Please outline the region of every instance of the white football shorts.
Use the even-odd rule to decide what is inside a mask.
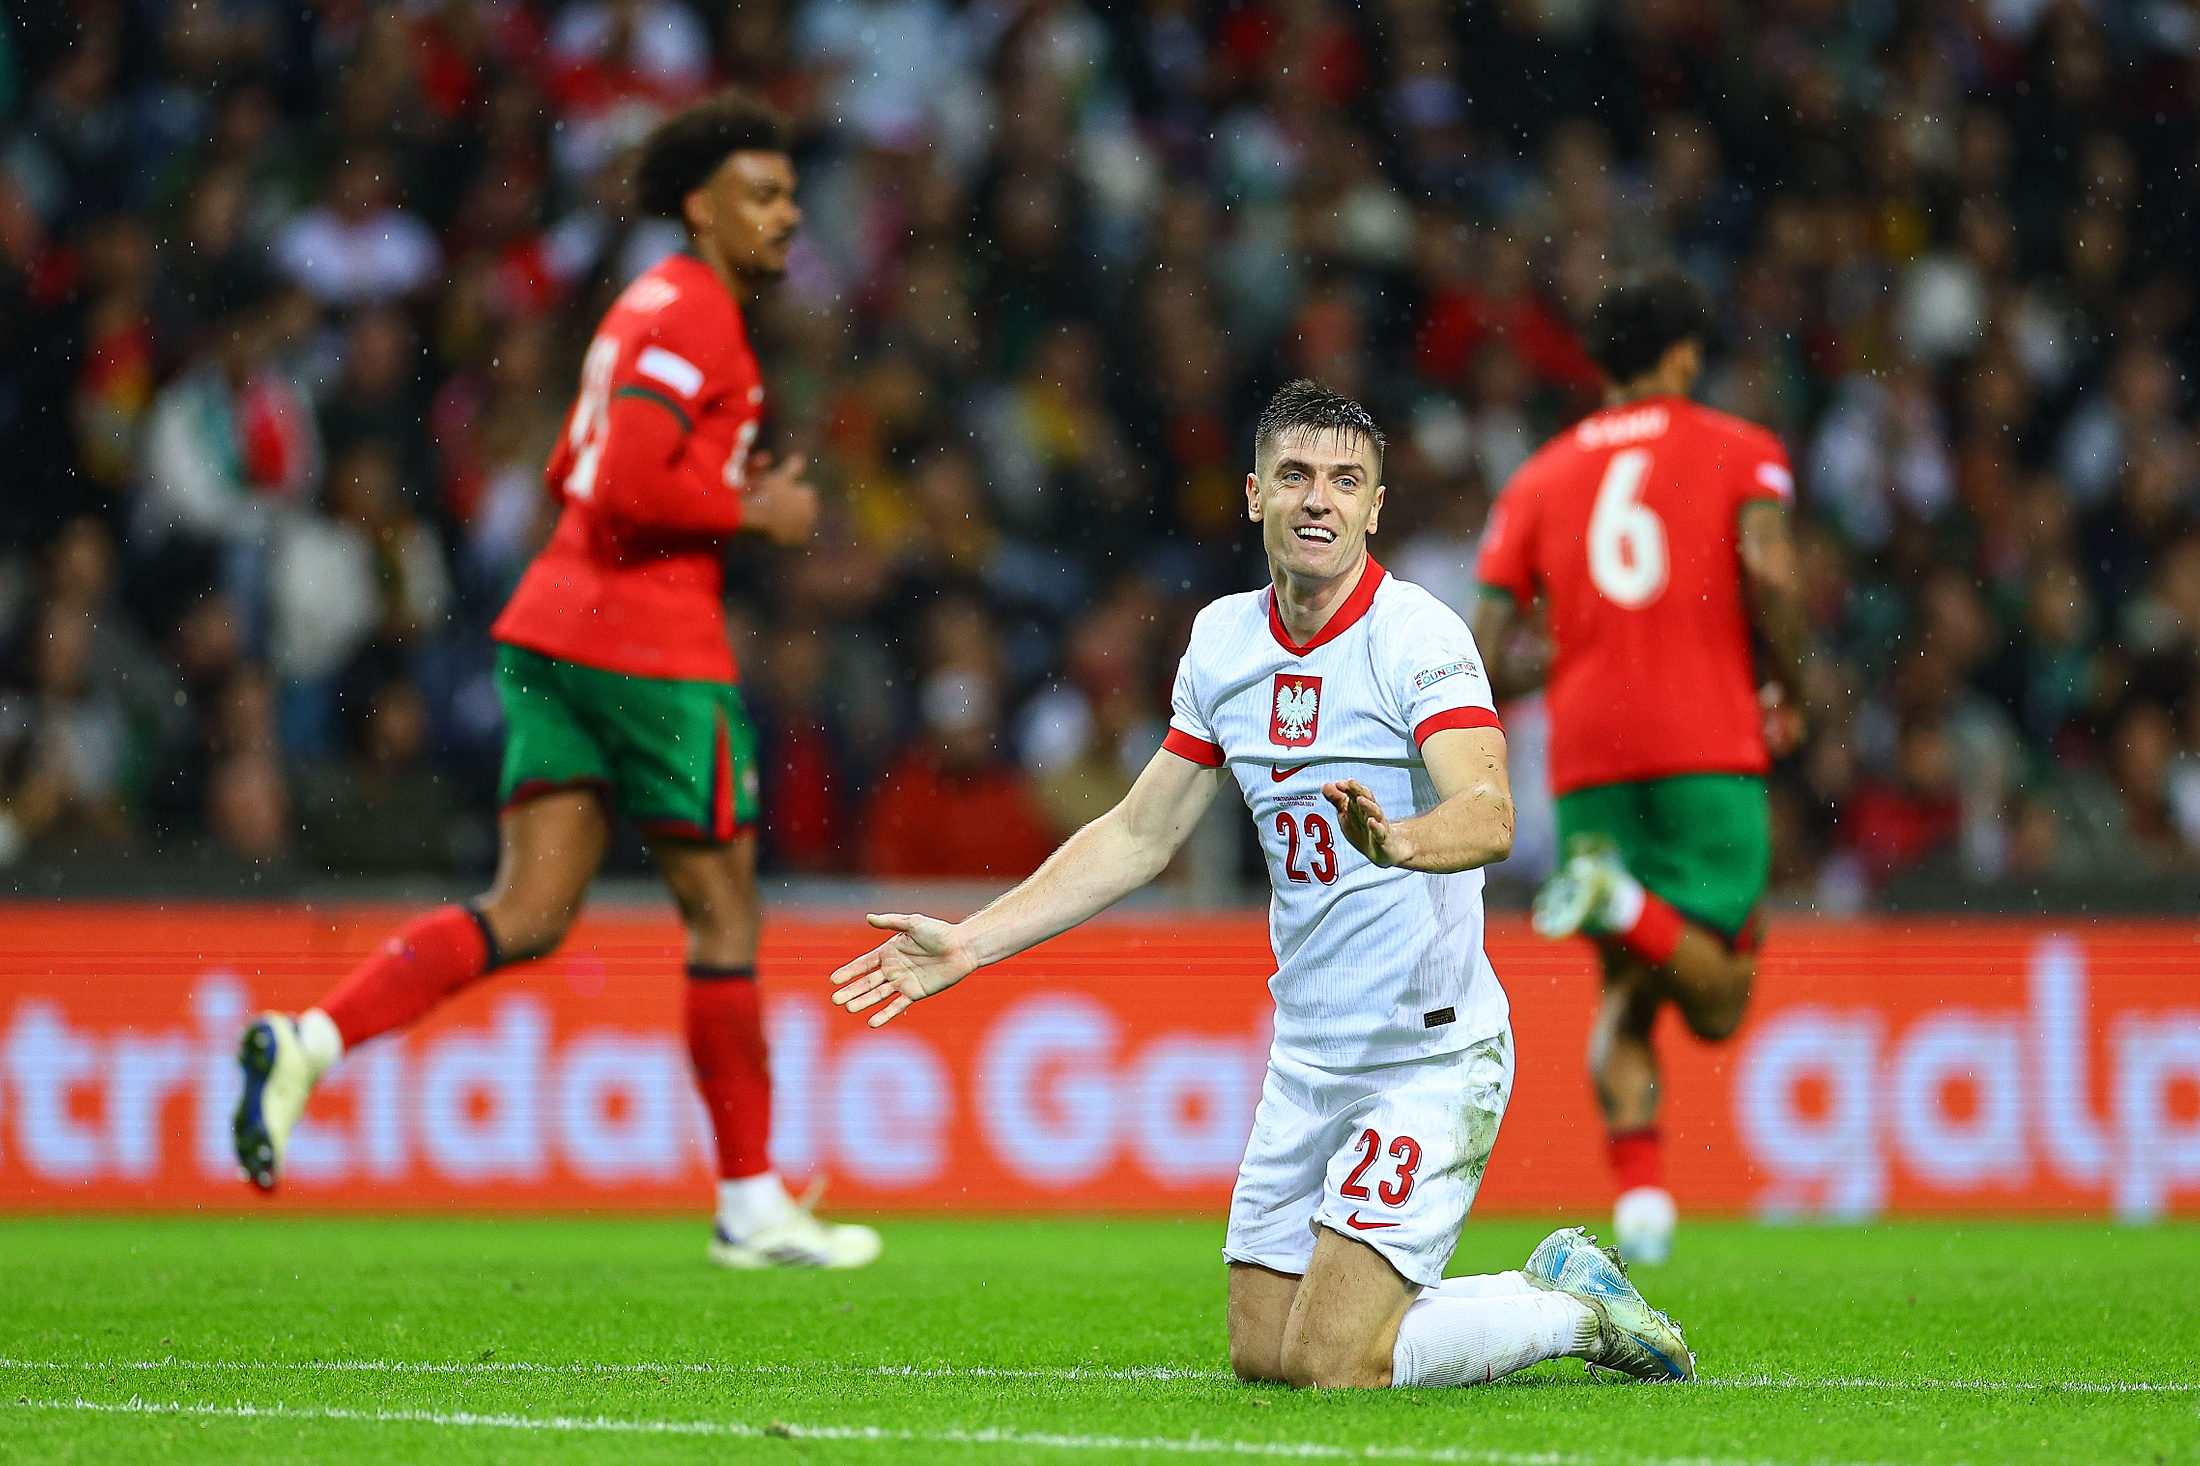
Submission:
[[[1457,1052],[1366,1069],[1330,1071],[1272,1052],[1251,1134],[1233,1194],[1224,1258],[1299,1276],[1308,1269],[1321,1226],[1375,1246],[1404,1277],[1428,1287],[1439,1282],[1456,1246],[1495,1141],[1515,1073],[1510,1028]]]

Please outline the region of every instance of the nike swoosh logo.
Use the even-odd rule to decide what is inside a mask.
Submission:
[[[1302,764],[1285,768],[1271,768],[1271,777],[1273,782],[1281,783],[1310,765],[1306,762]]]
[[[1356,1231],[1362,1231],[1396,1227],[1399,1223],[1392,1221],[1363,1221],[1355,1210],[1346,1220],[1346,1225]]]

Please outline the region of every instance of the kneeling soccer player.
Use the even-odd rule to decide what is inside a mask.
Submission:
[[[762,915],[755,881],[756,753],[723,623],[724,543],[745,530],[787,546],[806,542],[818,508],[797,456],[778,466],[752,451],[765,395],[740,308],[783,270],[798,222],[794,171],[777,116],[741,92],[725,92],[667,120],[643,146],[635,174],[642,206],[685,222],[691,246],[641,274],[609,309],[585,355],[578,394],[545,475],[563,505],[557,527],[497,622],[497,688],[507,721],[499,868],[491,894],[472,907],[449,906],[415,919],[302,1016],[266,1014],[246,1031],[240,1053],[244,1084],[233,1128],[238,1160],[253,1183],[272,1189],[312,1088],[349,1048],[409,1024],[502,964],[542,956],[558,946],[605,854],[616,808],[639,824],[687,929],[686,1027],[694,1070],[716,1138],[721,1185],[710,1258],[732,1268],[863,1266],[880,1252],[871,1228],[823,1225],[790,1199],[768,1161],[770,1085],[754,967]]]
[[[959,925],[907,914],[870,918],[897,935],[834,974],[836,1002],[880,1025],[972,973],[1074,926],[1160,874],[1229,774],[1251,806],[1271,872],[1276,1040],[1227,1227],[1229,1351],[1240,1377],[1321,1386],[1456,1385],[1489,1381],[1545,1359],[1569,1356],[1646,1380],[1692,1379],[1694,1365],[1678,1328],[1643,1302],[1612,1259],[1576,1230],[1553,1234],[1520,1273],[1443,1280],[1506,1107],[1514,1068],[1507,1001],[1483,951],[1482,866],[1509,853],[1513,823],[1503,739],[1477,649],[1464,623],[1428,593],[1388,577],[1365,550],[1382,506],[1382,435],[1363,407],[1307,381],[1279,391],[1258,422],[1247,511],[1261,525],[1273,585],[1218,601],[1201,612],[1177,676],[1168,738],[1121,804],[1073,836],[1031,879]]]

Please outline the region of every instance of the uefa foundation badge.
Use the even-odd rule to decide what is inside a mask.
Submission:
[[[1277,674],[1274,684],[1270,733],[1271,744],[1295,749],[1310,746],[1315,740],[1317,732],[1321,677],[1298,674]]]

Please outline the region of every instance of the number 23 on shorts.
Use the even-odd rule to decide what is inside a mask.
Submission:
[[[1419,1142],[1410,1136],[1398,1135],[1386,1144],[1378,1130],[1367,1128],[1353,1144],[1362,1157],[1339,1188],[1340,1197],[1361,1202],[1370,1199],[1370,1190],[1363,1180],[1369,1170],[1387,1156],[1395,1163],[1392,1174],[1375,1186],[1373,1196],[1389,1207],[1402,1206],[1412,1193],[1416,1173],[1422,1161],[1422,1150]]]

